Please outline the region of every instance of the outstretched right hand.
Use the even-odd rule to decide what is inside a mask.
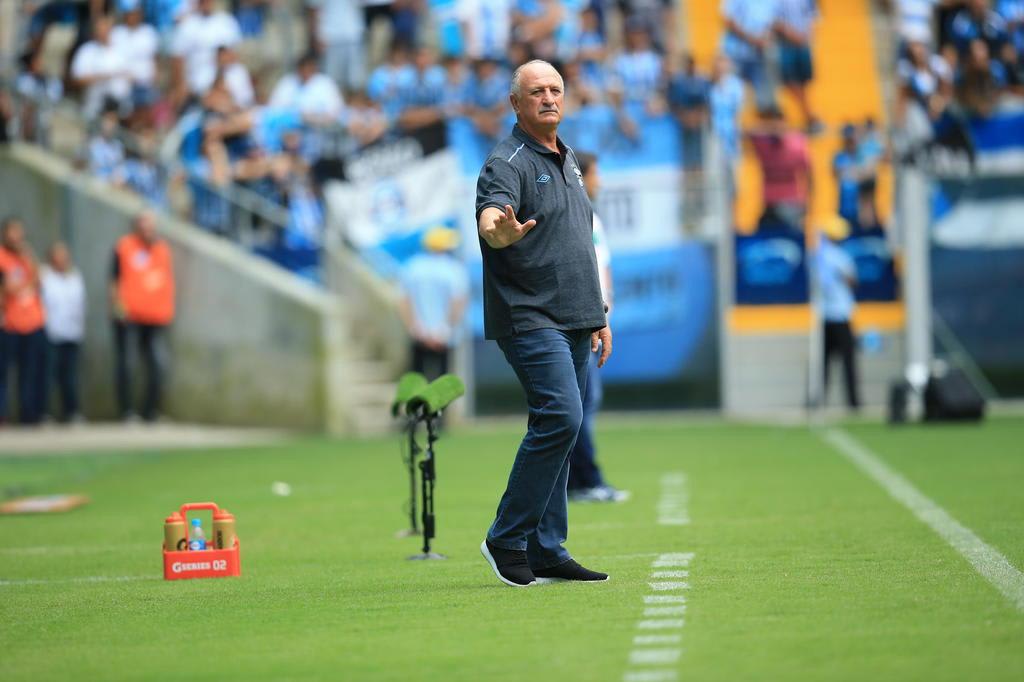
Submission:
[[[497,249],[504,248],[519,241],[537,224],[533,218],[524,223],[520,223],[510,205],[505,205],[504,212],[492,206],[484,210],[481,215],[479,229],[481,236],[488,245]]]

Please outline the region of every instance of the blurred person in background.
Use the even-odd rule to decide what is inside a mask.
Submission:
[[[984,42],[988,49],[988,55],[998,56],[1002,48],[1010,39],[1006,20],[991,8],[990,0],[967,0],[963,9],[957,12],[949,26],[950,37],[958,52],[962,61],[976,51],[972,43],[979,40]]]
[[[776,0],[778,13],[774,28],[778,43],[779,69],[782,83],[797,102],[803,116],[808,134],[819,134],[823,129],[823,125],[814,113],[809,101],[808,88],[814,77],[812,46],[811,42],[814,23],[818,17],[817,0]]]
[[[670,76],[668,88],[668,102],[681,130],[682,162],[684,177],[684,202],[693,209],[686,212],[689,220],[698,220],[704,213],[703,201],[704,129],[708,126],[711,82],[697,71],[696,61],[690,53],[682,57],[682,67]]]
[[[470,60],[489,59],[502,59],[507,52],[512,30],[512,14],[516,4],[513,0],[456,0],[457,11],[462,30],[465,54]]]
[[[115,102],[121,115],[129,113],[132,105],[132,92],[131,65],[124,52],[111,41],[113,22],[111,18],[103,16],[94,21],[92,40],[85,43],[75,52],[71,62],[70,74],[75,86],[81,90],[83,99],[82,111],[89,120],[98,116],[109,100]]]
[[[622,97],[624,103],[635,106],[642,106],[645,112],[652,115],[660,114],[664,109],[664,101],[660,94],[664,81],[664,68],[662,56],[654,50],[649,31],[642,20],[634,18],[629,20],[626,27],[626,50],[614,58],[611,64],[611,72],[614,90]]]
[[[116,103],[110,102],[101,114],[95,131],[88,141],[87,154],[89,170],[95,177],[119,186],[125,182],[124,169],[125,153],[123,144],[118,136],[119,124],[118,110]]]
[[[859,189],[861,181],[862,171],[858,162],[858,130],[852,123],[847,123],[841,128],[842,146],[833,157],[833,172],[839,189],[838,204],[838,214],[844,219],[852,223],[859,223]]]
[[[20,219],[11,217],[4,220],[0,226],[0,297],[3,319],[3,338],[0,342],[6,352],[0,352],[0,356],[7,355],[0,365],[5,380],[9,364],[13,364],[17,371],[17,392],[20,424],[37,424],[43,415],[43,387],[45,380],[45,311],[40,293],[37,261],[26,239],[24,226]],[[0,421],[6,421],[6,380],[0,382]]]
[[[345,90],[354,90],[362,88],[366,82],[365,26],[361,0],[305,0],[311,48],[320,58],[324,72]]]
[[[629,492],[620,490],[607,483],[596,460],[596,448],[594,438],[594,421],[601,406],[603,395],[603,386],[598,366],[599,352],[591,351],[589,359],[587,381],[583,399],[583,421],[575,444],[570,454],[567,492],[569,501],[582,502],[621,502],[629,499]],[[602,294],[609,320],[613,307],[613,283],[611,267],[611,253],[603,223],[595,211],[593,215],[593,239]],[[585,152],[578,152],[577,158],[587,194],[592,203],[596,203],[601,181],[596,156]]]
[[[854,289],[857,283],[857,273],[854,260],[839,244],[851,234],[849,224],[840,216],[829,216],[821,222],[818,248],[814,255],[813,270],[819,289],[819,311],[823,325],[824,348],[823,401],[826,397],[832,360],[838,356],[842,362],[847,406],[856,412],[860,406],[858,379],[856,365],[856,341],[850,324],[855,306]]]
[[[294,110],[299,112],[305,122],[311,125],[326,125],[336,123],[343,111],[344,102],[336,84],[331,78],[319,71],[318,59],[314,53],[307,53],[299,59],[293,72],[283,75],[274,88],[268,103],[268,107]]]
[[[217,48],[224,46],[236,46],[241,40],[241,30],[236,19],[229,13],[218,10],[215,0],[195,0],[195,9],[186,14],[176,25],[171,42],[170,51],[172,56],[171,85],[171,100],[175,106],[181,108],[193,98],[202,97],[217,77]]]
[[[129,343],[133,336],[137,343],[147,377],[141,415],[147,422],[159,419],[165,361],[164,338],[168,325],[173,321],[175,310],[175,283],[170,246],[158,236],[156,216],[147,211],[135,215],[132,232],[118,239],[112,257],[109,290],[115,346],[115,379],[118,404],[122,421],[134,421],[136,417],[132,395],[131,364],[129,360]]]
[[[400,306],[400,314],[412,340],[412,370],[423,374],[431,381],[448,372],[451,351],[456,344],[469,296],[469,281],[465,266],[454,254],[460,242],[458,232],[446,227],[435,227],[426,232],[422,242],[425,252],[411,258],[402,269],[400,283],[403,294]]]
[[[79,381],[78,360],[84,333],[86,302],[84,282],[81,274],[73,263],[69,249],[63,242],[58,241],[51,246],[48,256],[48,264],[42,268],[41,281],[42,295],[46,310],[46,333],[49,344],[49,353],[53,381],[59,391],[61,408],[61,421],[70,423],[82,421],[79,399]],[[44,399],[44,407],[49,408],[49,399]],[[48,375],[46,385],[50,384]]]
[[[413,67],[399,89],[400,113],[398,119],[399,126],[406,130],[413,130],[431,125],[442,121],[444,113],[442,107],[444,100],[446,77],[444,68],[437,64],[433,51],[426,47],[418,47],[414,54]]]
[[[768,70],[767,51],[771,41],[772,31],[778,16],[776,0],[723,0],[722,11],[726,30],[722,42],[722,51],[733,63],[739,76],[754,90],[758,109],[763,110],[775,106],[775,93]]]
[[[631,20],[642,22],[646,27],[657,50],[663,54],[671,56],[675,51],[675,31],[677,27],[675,11],[675,0],[615,0],[623,17],[627,22]],[[600,3],[590,3],[595,5]],[[613,4],[609,2],[604,4]]]
[[[21,69],[14,82],[15,90],[23,101],[21,114],[19,118],[20,133],[23,138],[46,144],[51,132],[52,109],[62,100],[64,92],[63,84],[59,78],[48,76],[44,69],[42,49],[38,49],[23,55],[21,59]]]
[[[148,118],[152,107],[156,104],[160,97],[156,81],[157,75],[157,57],[160,39],[158,33],[150,24],[144,23],[142,0],[117,0],[122,14],[122,21],[111,30],[111,42],[120,53],[127,66],[131,81],[131,98],[134,115],[138,118]]]
[[[711,130],[720,143],[727,187],[722,189],[727,192],[729,211],[733,214],[735,210],[736,184],[736,173],[741,150],[740,114],[744,105],[745,94],[742,82],[732,71],[732,64],[728,57],[721,55],[715,59],[708,96]],[[730,215],[730,223],[734,222],[734,216]]]
[[[802,233],[807,212],[813,193],[813,173],[807,137],[803,132],[789,127],[782,112],[776,107],[759,111],[759,125],[749,131],[747,137],[761,166],[764,210],[759,222],[758,230],[787,230]]]

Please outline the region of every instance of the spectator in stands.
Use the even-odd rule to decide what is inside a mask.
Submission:
[[[119,186],[125,182],[124,169],[125,152],[123,144],[118,137],[119,125],[118,109],[112,102],[103,112],[99,120],[96,132],[89,140],[87,152],[89,170],[95,177]]]
[[[764,210],[757,229],[769,231],[782,229],[802,232],[813,189],[813,175],[807,139],[803,132],[789,128],[781,111],[777,107],[759,111],[759,125],[748,133],[748,138],[761,166],[762,171]]]
[[[306,123],[312,125],[329,125],[337,122],[343,111],[344,103],[336,84],[327,76],[319,71],[318,60],[315,54],[309,52],[299,60],[293,73],[287,74],[280,79],[272,92],[269,102],[269,107],[295,110],[299,112]]]
[[[766,110],[775,106],[775,96],[768,72],[766,54],[770,43],[772,30],[778,14],[775,0],[723,0],[722,11],[726,29],[721,50],[732,61],[740,77],[754,89],[758,110]]]
[[[609,54],[607,41],[601,26],[600,17],[597,10],[592,6],[584,10],[580,16],[580,30],[576,54],[583,67],[586,76],[590,81],[601,79],[603,72],[603,66]]]
[[[443,120],[443,104],[446,79],[444,69],[437,64],[433,51],[429,48],[421,47],[416,50],[412,70],[409,74],[409,78],[400,89],[400,97],[401,107],[398,122],[401,127],[407,130],[412,130],[434,124]]]
[[[980,116],[988,116],[997,104],[1000,93],[1007,86],[1006,68],[999,62],[990,58],[988,43],[981,39],[971,41],[968,55],[963,62],[956,82],[956,92],[958,101],[967,111]]]
[[[160,414],[165,355],[163,347],[166,329],[173,320],[175,309],[175,283],[170,246],[158,236],[156,218],[151,212],[142,212],[134,218],[132,232],[120,238],[114,249],[111,266],[110,298],[115,344],[116,389],[120,415],[124,421],[133,421],[135,417],[128,345],[133,336],[138,345],[147,377],[141,415],[146,421],[155,421]]]
[[[156,162],[158,141],[155,129],[151,126],[135,129],[135,144],[126,149],[123,167],[126,186],[145,199],[148,205],[155,207],[166,207],[167,201],[164,185],[164,179]]]
[[[858,132],[856,126],[851,123],[846,123],[842,129],[842,147],[834,156],[832,166],[834,175],[839,189],[838,214],[850,223],[859,224],[859,201],[862,170],[858,163]]]
[[[24,226],[18,218],[7,218],[0,225],[0,299],[2,303],[3,337],[0,341],[4,347],[6,358],[0,367],[0,371],[4,376],[0,386],[0,422],[6,421],[6,376],[10,360],[17,369],[17,391],[19,410],[19,421],[23,424],[37,424],[43,415],[42,395],[45,361],[45,314],[39,288],[39,275],[36,258],[26,239]]]
[[[239,59],[237,51],[233,47],[224,45],[217,49],[217,67],[218,71],[216,80],[222,80],[223,84],[237,108],[242,111],[250,110],[256,104],[256,98],[252,78],[248,69]]]
[[[517,40],[529,44],[533,53],[537,57],[547,59],[557,59],[556,33],[564,17],[566,10],[558,0],[527,0],[516,3],[514,11],[514,35]]]
[[[217,10],[215,0],[196,0],[196,8],[181,19],[174,30],[170,51],[172,56],[171,91],[172,100],[179,108],[191,99],[202,97],[213,83],[217,74],[217,49],[222,46],[235,46],[241,39],[241,31],[237,21],[231,14]]]
[[[626,50],[613,59],[611,70],[614,90],[620,95],[626,105],[642,106],[647,113],[654,115],[664,111],[664,102],[660,94],[664,84],[664,69],[662,57],[653,49],[651,38],[644,22],[634,18],[629,21],[626,28]]]
[[[629,499],[629,493],[617,489],[606,482],[596,461],[593,427],[596,416],[601,406],[603,395],[602,382],[598,365],[599,353],[593,350],[589,355],[586,389],[583,396],[583,421],[575,444],[571,452],[567,490],[569,500],[581,502],[620,502]],[[593,235],[602,297],[606,307],[606,316],[610,317],[613,305],[613,283],[611,267],[611,254],[603,224],[599,216],[595,211],[593,223]],[[586,191],[592,203],[596,202],[600,187],[600,178],[595,155],[580,151],[576,155]]]
[[[823,128],[821,122],[813,112],[808,97],[807,89],[814,77],[811,39],[814,24],[818,16],[816,0],[776,0],[778,13],[774,28],[778,43],[780,80],[796,101],[804,118],[809,134],[819,134]]]
[[[508,111],[507,86],[509,76],[496,59],[480,59],[475,62],[473,78],[466,111],[467,115],[480,133],[488,138],[496,140],[502,133],[504,128],[504,118]]]
[[[897,31],[904,45],[911,42],[920,42],[930,47],[935,44],[934,30],[935,18],[935,12],[937,7],[950,4],[951,0],[894,0],[892,3],[897,26]]]
[[[913,41],[907,44],[906,58],[900,61],[898,67],[898,75],[900,86],[896,110],[897,121],[904,122],[907,105],[912,102],[917,103],[932,119],[936,119],[945,109],[952,94],[953,84],[953,73],[945,59],[931,52],[923,42]]]
[[[111,30],[111,42],[121,54],[124,61],[127,65],[131,80],[131,95],[133,110],[141,116],[148,115],[149,109],[160,99],[156,83],[157,68],[156,61],[160,40],[157,31],[150,25],[143,22],[143,12],[141,0],[118,0],[123,14],[121,22]]]
[[[665,55],[675,55],[675,32],[676,22],[674,4],[674,0],[617,0],[618,7],[626,21],[641,21],[646,27],[657,50]]]
[[[274,0],[231,0],[232,11],[238,23],[243,37],[248,38],[259,37],[262,33],[268,7]]]
[[[426,252],[411,258],[403,268],[401,276],[402,299],[400,308],[401,316],[412,339],[412,368],[432,380],[448,371],[450,352],[456,344],[468,298],[469,282],[465,267],[453,254],[460,242],[457,231],[444,227],[435,227],[428,231],[422,241]]]
[[[824,348],[824,396],[826,396],[832,360],[838,355],[843,365],[847,404],[851,410],[858,410],[860,405],[856,359],[856,342],[851,325],[855,301],[853,290],[857,282],[857,273],[854,261],[839,244],[849,236],[849,225],[840,217],[832,216],[820,226],[821,234],[817,251],[814,255],[813,271],[819,287],[820,314],[823,322]]]
[[[124,53],[110,40],[114,22],[108,17],[102,16],[93,23],[93,38],[81,46],[75,53],[71,63],[71,77],[76,86],[83,91],[83,112],[87,118],[95,118],[101,111],[108,100],[115,101],[122,115],[130,113],[132,101],[131,67]]]
[[[52,376],[60,395],[61,411],[61,420],[65,422],[81,422],[78,386],[78,359],[84,332],[86,305],[85,289],[82,275],[74,265],[68,248],[63,242],[57,241],[50,247],[48,265],[42,268],[41,277],[42,296],[46,311],[46,331],[53,368]],[[46,409],[50,402],[44,399],[43,405]]]
[[[744,103],[745,94],[742,82],[732,71],[732,64],[728,57],[722,55],[715,59],[708,97],[711,129],[721,145],[722,158],[726,168],[727,191],[731,207],[736,193],[736,168],[740,155],[740,128],[739,119]]]
[[[24,102],[19,121],[22,136],[26,139],[46,144],[50,136],[52,108],[63,98],[63,85],[59,79],[46,74],[43,67],[42,49],[24,54],[21,60],[22,69],[15,81],[15,89]]]
[[[365,146],[371,144],[381,138],[388,131],[388,120],[378,103],[374,102],[362,89],[351,93],[343,118],[346,129],[351,136],[355,138],[359,146]]]
[[[1004,69],[1005,73],[1006,86],[1010,91],[1018,96],[1024,96],[1024,61],[1022,61],[1021,54],[1012,44],[1008,42],[1003,47],[1000,59],[1000,63]]]
[[[507,51],[512,29],[512,14],[515,4],[514,0],[457,0],[456,4],[463,37],[465,56],[472,60],[489,59],[503,59]]]
[[[271,179],[274,184],[279,203],[288,209],[289,220],[282,240],[287,248],[298,249],[313,249],[319,247],[322,241],[322,234],[324,223],[324,210],[310,172],[309,165],[302,155],[302,142],[300,132],[293,130],[285,134],[282,141],[282,152],[271,159]]]
[[[347,91],[363,88],[366,80],[366,58],[364,40],[366,27],[362,14],[362,3],[358,0],[306,0],[307,18],[312,47],[321,58],[324,72]]]
[[[387,61],[376,67],[370,75],[367,86],[367,92],[370,97],[380,104],[389,121],[393,123],[397,120],[402,108],[401,92],[406,83],[412,81],[414,68],[411,63],[408,46],[394,41],[391,46]]]
[[[686,211],[693,221],[703,214],[702,187],[704,156],[704,131],[708,123],[711,82],[697,71],[696,62],[692,55],[686,54],[682,60],[682,68],[671,76],[668,88],[668,101],[680,127],[682,148],[682,162],[684,174],[685,204],[693,210]]]
[[[999,0],[997,6],[997,10],[1006,23],[1009,41],[1014,47],[1015,53],[1018,58],[1024,55],[1024,0]]]
[[[987,45],[989,55],[999,55],[1003,46],[1009,39],[1006,22],[1000,15],[991,9],[989,0],[967,0],[966,7],[956,14],[950,26],[950,37],[957,49],[961,59],[965,59],[975,51],[971,43],[979,39]]]

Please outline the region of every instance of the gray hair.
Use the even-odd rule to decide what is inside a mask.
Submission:
[[[560,74],[551,63],[541,59],[533,59],[517,67],[513,73],[510,85],[510,94],[519,97],[521,94],[521,79],[523,70],[527,67],[534,65],[545,65],[552,68],[559,76],[564,88],[564,80]]]

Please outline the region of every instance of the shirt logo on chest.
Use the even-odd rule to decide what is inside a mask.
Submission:
[[[584,187],[583,175],[579,168],[574,164],[573,166],[573,170],[578,180],[580,187]]]
[[[535,181],[539,184],[545,184],[551,182],[551,176],[545,173],[539,176]]]

